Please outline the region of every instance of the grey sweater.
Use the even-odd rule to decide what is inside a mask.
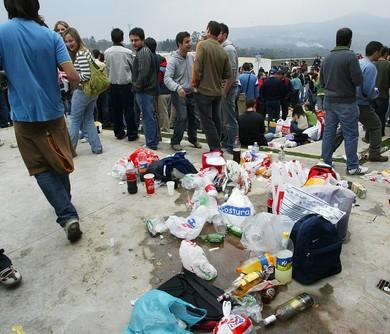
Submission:
[[[363,79],[361,70],[356,56],[353,51],[350,50],[346,47],[335,47],[325,58],[322,65],[320,79],[321,84],[325,89],[325,96],[327,100],[332,103],[351,103],[356,101],[356,88],[362,84]]]
[[[239,68],[238,54],[236,49],[232,42],[228,40],[226,40],[222,45],[222,46],[227,53],[229,58],[230,66],[231,64],[233,82],[233,86],[239,85],[240,81],[239,80],[238,66]]]
[[[173,92],[177,92],[182,87],[187,93],[191,93],[193,91],[192,84],[192,72],[194,60],[194,56],[188,52],[185,58],[177,51],[175,51],[169,61],[166,70],[164,77],[164,82],[168,89]]]

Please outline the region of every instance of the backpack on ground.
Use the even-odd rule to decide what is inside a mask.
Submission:
[[[340,257],[342,247],[342,243],[337,231],[336,226],[321,216],[316,214],[312,214],[303,217],[294,224],[290,237],[294,244],[293,265],[293,276],[295,280],[302,284],[311,284],[321,279],[341,272],[342,268]]]

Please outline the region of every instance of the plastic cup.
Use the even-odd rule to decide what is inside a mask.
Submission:
[[[155,178],[154,174],[148,174],[144,175],[144,180],[147,193],[147,194],[152,195],[155,193],[154,178]]]
[[[168,195],[171,196],[173,196],[175,192],[175,182],[173,181],[169,181],[166,183],[167,187]]]

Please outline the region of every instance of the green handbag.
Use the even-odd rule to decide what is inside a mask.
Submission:
[[[90,69],[91,73],[91,78],[87,81],[82,83],[82,89],[85,94],[86,95],[90,97],[94,97],[98,96],[109,88],[110,84],[109,80],[107,76],[104,72],[104,71],[99,68],[94,61],[89,60]]]

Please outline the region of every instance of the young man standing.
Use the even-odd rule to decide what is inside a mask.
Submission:
[[[138,134],[136,114],[134,107],[134,95],[132,91],[132,71],[133,55],[132,51],[123,46],[124,35],[122,30],[116,28],[112,30],[111,35],[113,46],[109,48],[105,51],[106,69],[111,85],[111,98],[114,128],[114,134],[117,139],[122,139],[126,137],[126,134],[129,141],[134,141],[138,139]],[[127,125],[127,133],[126,133],[123,119],[125,118]]]
[[[375,87],[377,78],[377,69],[373,62],[379,59],[381,51],[383,46],[382,43],[376,41],[372,41],[366,45],[366,56],[359,61],[363,76],[363,82],[357,89],[357,97],[360,114],[359,115],[359,120],[369,133],[369,154],[368,161],[384,162],[388,161],[388,157],[380,155],[381,133],[381,121],[373,108],[371,107],[370,102],[378,97],[379,92],[377,88]]]
[[[222,92],[222,81],[232,78],[232,73],[228,55],[218,42],[218,37],[221,31],[221,27],[219,23],[215,21],[210,21],[207,27],[206,40],[199,42],[196,49],[196,55],[193,70],[192,84],[196,92],[195,97],[199,110],[199,114],[203,128],[209,147],[211,151],[217,150],[221,150],[221,121],[220,108]]]
[[[354,53],[350,48],[352,41],[352,31],[348,28],[343,28],[337,31],[336,38],[336,46],[324,59],[321,71],[320,80],[321,84],[325,89],[324,108],[326,112],[326,121],[323,138],[322,147],[322,158],[326,164],[332,165],[332,158],[336,141],[336,133],[339,122],[345,139],[345,148],[347,160],[347,170],[348,174],[363,174],[368,171],[368,167],[359,166],[359,161],[357,153],[358,141],[358,125],[359,113],[356,98],[356,88],[362,84],[363,79],[361,70],[357,59]]]
[[[155,65],[155,59],[149,48],[145,46],[145,35],[143,29],[139,28],[134,28],[130,31],[129,35],[132,46],[136,51],[136,56],[133,65],[132,79],[136,102],[142,115],[146,147],[153,150],[157,150],[159,140],[158,131],[158,127],[154,104],[154,100],[157,92],[157,69]]]
[[[281,102],[286,95],[286,91],[282,82],[276,75],[277,71],[274,69],[270,69],[270,77],[266,79],[262,88],[263,96],[265,100],[266,104],[267,111],[268,117],[268,124],[272,120],[276,121],[280,118]]]
[[[62,103],[57,71],[58,67],[65,72],[70,83],[75,88],[79,82],[79,76],[74,68],[63,40],[61,36],[48,28],[38,13],[40,6],[38,0],[25,1],[19,0],[5,0],[4,4],[10,20],[0,26],[0,62],[8,78],[9,95],[12,115],[17,143],[21,154],[29,173],[34,176],[47,199],[54,208],[57,215],[57,223],[64,228],[67,237],[71,242],[79,239],[82,233],[79,226],[79,217],[71,201],[69,174],[73,169],[73,163],[72,159],[75,154],[70,139],[64,117],[64,108]]]
[[[236,100],[239,88],[238,57],[237,51],[233,44],[228,40],[229,30],[228,26],[221,22],[221,31],[218,37],[219,42],[228,55],[230,64],[232,71],[232,77],[225,82],[221,106],[223,125],[223,140],[222,145],[229,153],[233,154],[233,146],[235,139],[238,135],[238,123],[237,114],[235,108],[235,100]]]
[[[187,32],[179,32],[176,37],[176,42],[178,49],[172,56],[167,66],[164,78],[164,82],[166,86],[171,92],[172,102],[176,110],[176,117],[174,125],[174,132],[171,141],[172,150],[179,151],[183,149],[180,144],[186,129],[188,129],[188,139],[191,144],[200,149],[202,146],[198,143],[197,136],[198,121],[196,113],[196,107],[192,84],[191,85],[194,56],[190,53],[191,47],[191,35]]]

